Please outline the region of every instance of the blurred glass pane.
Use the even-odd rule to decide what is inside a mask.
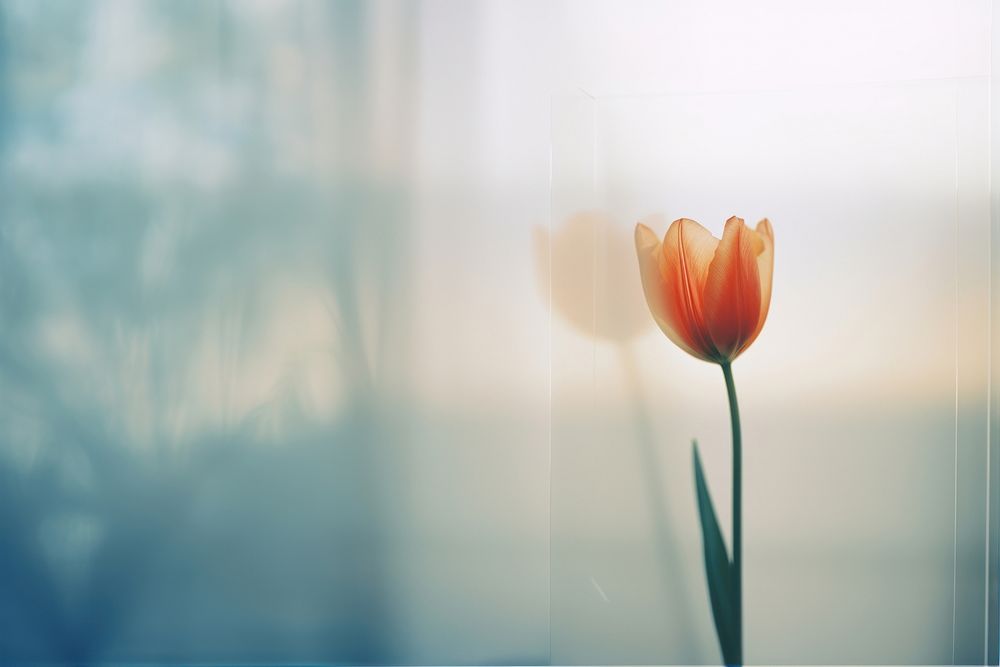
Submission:
[[[792,91],[590,97],[584,93],[557,98],[554,111],[553,236],[577,226],[576,237],[592,239],[588,263],[553,260],[553,284],[576,285],[571,294],[553,293],[552,658],[555,663],[618,664],[713,664],[720,660],[707,595],[693,483],[691,440],[697,437],[726,540],[730,529],[730,433],[722,373],[680,351],[654,326],[610,336],[607,331],[646,309],[631,297],[640,290],[631,239],[635,222],[655,212],[665,216],[653,226],[661,236],[672,219],[693,217],[719,236],[728,216],[771,219],[777,239],[770,317],[758,341],[733,365],[743,418],[745,647],[748,662],[765,664],[981,664],[985,658],[987,405],[989,364],[989,87],[986,78],[805,88]],[[584,305],[584,317],[560,317],[559,297]]]

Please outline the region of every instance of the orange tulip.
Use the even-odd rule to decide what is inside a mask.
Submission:
[[[721,242],[697,222],[687,219],[675,220],[660,243],[653,231],[640,222],[635,228],[635,241],[646,300],[654,319],[669,339],[696,358],[726,365],[743,352],[755,339],[764,325],[770,302],[773,262],[773,232],[768,219],[762,219],[753,231],[740,218],[731,217],[726,223]]]

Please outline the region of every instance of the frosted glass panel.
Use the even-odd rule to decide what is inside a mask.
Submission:
[[[987,79],[807,88],[786,92],[592,97],[583,92],[556,98],[553,120],[553,237],[578,246],[576,252],[553,250],[553,300],[552,575],[552,654],[554,663],[708,664],[720,661],[709,607],[693,481],[691,439],[697,438],[726,540],[730,526],[730,431],[720,368],[686,356],[654,326],[642,300],[631,235],[636,221],[658,212],[664,217],[650,224],[660,236],[676,217],[694,218],[719,236],[728,216],[771,220],[777,241],[771,314],[758,341],[733,364],[744,423],[744,625],[746,660],[752,664],[982,664],[986,642],[986,497],[990,219]]]

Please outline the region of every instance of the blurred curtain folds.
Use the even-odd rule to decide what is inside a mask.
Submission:
[[[0,2],[0,540],[0,661],[87,663],[110,661],[320,661],[360,663],[547,661],[547,568],[542,467],[519,480],[520,501],[499,503],[512,471],[544,460],[545,404],[514,406],[506,389],[491,399],[486,378],[460,394],[446,378],[420,372],[417,362],[433,363],[429,336],[460,365],[479,350],[486,331],[465,334],[440,315],[453,280],[435,267],[457,252],[446,240],[469,184],[430,176],[416,154],[428,137],[420,84],[443,56],[419,41],[428,21],[455,15],[473,30],[484,7],[431,7],[407,2],[16,0]],[[512,351],[503,352],[513,381],[545,376]],[[467,236],[457,244],[488,248],[489,235]],[[432,72],[447,99],[459,99],[451,83]],[[426,210],[435,200],[443,205],[429,222]]]

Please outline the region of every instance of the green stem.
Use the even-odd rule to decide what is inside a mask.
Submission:
[[[733,558],[732,562],[735,593],[736,627],[736,642],[737,646],[736,665],[743,665],[742,582],[742,527],[741,506],[742,484],[742,452],[740,419],[736,393],[730,361],[721,364],[726,384],[731,420],[733,446],[732,469],[732,514],[733,526],[732,535],[733,543],[732,548]]]

